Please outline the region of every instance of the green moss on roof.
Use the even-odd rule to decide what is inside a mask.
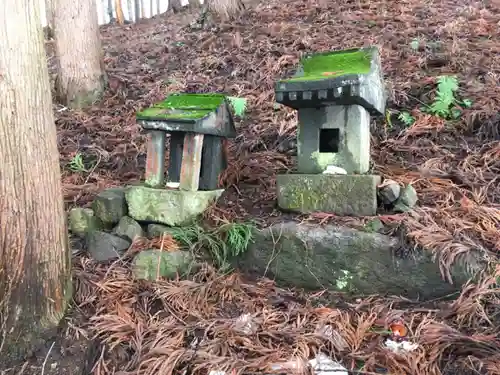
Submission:
[[[339,51],[318,54],[306,57],[300,61],[302,70],[300,75],[280,81],[283,82],[311,81],[318,80],[329,79],[351,74],[366,74],[370,72],[371,66],[371,55],[370,51],[355,49],[357,50]]]
[[[171,120],[182,119],[195,120],[204,118],[211,112],[215,110],[225,102],[225,95],[221,94],[171,94],[164,100],[155,104],[151,107],[137,113],[136,118],[142,120]]]

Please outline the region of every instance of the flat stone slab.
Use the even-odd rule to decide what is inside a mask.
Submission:
[[[181,226],[190,224],[221,196],[223,189],[208,191],[187,191],[168,189],[151,188],[143,186],[130,186],[125,195],[128,207],[129,216],[136,220],[165,224],[171,226]]]
[[[303,213],[322,212],[331,213],[342,216],[375,216],[377,211],[377,186],[381,180],[380,176],[372,175],[336,175],[314,174],[282,174],[277,176],[277,194],[279,207],[285,210]]]
[[[480,262],[480,257],[471,254],[467,260],[458,257],[451,269],[453,285],[442,278],[438,262],[434,261],[430,251],[401,248],[401,244],[395,238],[381,234],[332,225],[301,224],[294,222],[283,222],[262,230],[256,230],[253,242],[242,256],[236,258],[235,262],[240,270],[274,279],[281,286],[303,288],[309,290],[326,289],[348,293],[365,295],[380,294],[401,295],[408,298],[418,298],[426,300],[442,297],[460,290],[462,285],[482,271],[485,265]]]

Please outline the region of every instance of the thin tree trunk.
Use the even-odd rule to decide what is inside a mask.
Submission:
[[[53,1],[51,0],[45,0],[45,14],[47,23],[46,28],[47,26],[46,33],[46,38],[49,39],[53,38],[53,27],[54,29],[53,22]]]
[[[140,12],[141,14],[140,0],[134,0],[134,14],[135,12],[134,22],[136,22],[140,19],[141,15]]]
[[[95,0],[54,0],[54,32],[56,52],[58,64],[58,75],[56,85],[59,100],[64,104],[73,108],[82,108],[92,104],[102,96],[106,80],[102,58],[102,52]]]
[[[206,3],[209,10],[212,11],[223,19],[230,19],[236,16],[244,10],[245,8],[242,0],[205,0],[204,6]]]
[[[113,7],[113,0],[108,0],[107,3],[107,11],[110,22],[111,24],[115,18],[114,16]]]
[[[201,7],[201,3],[200,0],[188,0],[189,4],[189,7],[193,9],[196,9]]]
[[[181,0],[169,0],[168,9],[168,10],[172,10],[175,13],[179,12],[182,8],[182,5]]]
[[[124,14],[121,0],[115,0],[115,6],[116,16],[118,24],[123,25],[124,23]]]
[[[156,7],[157,11],[156,15],[159,15],[161,12],[160,1],[162,0],[156,0]]]
[[[48,337],[48,333],[56,329],[65,312],[71,293],[70,254],[68,247],[57,144],[45,50],[43,40],[38,0],[17,0],[9,3],[0,13],[0,152],[0,357],[4,366],[8,360],[16,360],[33,350]]]
[[[132,0],[127,0],[127,5],[128,17],[129,15],[128,21],[133,22],[134,18],[133,11]]]

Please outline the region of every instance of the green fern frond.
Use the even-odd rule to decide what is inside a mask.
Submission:
[[[453,118],[452,107],[458,103],[455,96],[456,91],[458,90],[459,84],[458,80],[456,76],[440,76],[437,80],[438,86],[437,84],[436,96],[433,103],[429,107],[427,112],[439,117],[446,119]]]
[[[398,115],[398,119],[405,125],[409,127],[410,126],[415,122],[415,119],[410,113],[406,112],[402,112]]]
[[[247,103],[247,99],[245,98],[231,97],[227,97],[227,98],[233,109],[236,116],[242,117],[245,115]]]
[[[456,76],[441,76],[437,78],[438,86],[438,92],[448,92],[453,93],[458,90],[459,84],[458,80]]]

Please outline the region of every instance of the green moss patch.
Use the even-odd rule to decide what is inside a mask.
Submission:
[[[306,57],[300,61],[301,70],[300,75],[282,81],[287,82],[307,81],[329,79],[351,74],[366,74],[370,72],[372,55],[369,51],[361,49],[352,49],[345,51],[338,51],[318,54]]]
[[[222,94],[173,94],[168,96],[165,100],[155,104],[151,107],[137,113],[136,118],[142,120],[197,120],[206,117],[210,112],[214,111],[225,102],[226,97]]]

